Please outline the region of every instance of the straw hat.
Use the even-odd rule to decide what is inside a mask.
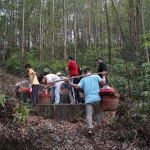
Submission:
[[[57,76],[61,76],[62,74],[59,72],[56,73]]]

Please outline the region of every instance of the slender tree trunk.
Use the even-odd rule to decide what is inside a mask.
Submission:
[[[28,36],[27,34],[28,40],[28,52],[30,49],[30,27],[31,21],[30,20],[30,16],[29,14],[28,23]]]
[[[102,11],[103,7],[103,2],[104,1],[100,0],[100,45],[101,51],[103,49],[103,45],[102,42],[103,44],[102,40],[103,42],[102,29],[102,15],[103,9]]]
[[[132,23],[131,16],[132,18],[131,13],[130,11],[128,14],[128,20],[129,24],[130,36],[129,34],[130,38],[130,50],[131,48],[132,57],[133,63],[134,61],[134,54],[133,45],[132,32]]]
[[[67,23],[67,17],[68,19],[67,12],[67,0],[64,0],[64,62],[66,62],[67,48],[67,28],[68,30]]]
[[[77,22],[76,16],[77,18],[77,9],[76,8],[77,0],[74,0],[74,52],[75,62],[76,60],[76,47],[77,35],[76,30],[77,26],[76,22]]]
[[[6,36],[7,22],[7,15],[5,15],[4,24],[3,38],[3,44],[2,57],[2,61],[5,62],[5,55],[6,41]]]
[[[140,13],[141,17],[142,25],[142,33],[144,36],[145,32],[145,27],[143,15],[142,6],[142,0],[139,0]],[[146,58],[147,62],[149,62],[149,54],[148,49],[146,44],[145,48]]]
[[[107,2],[106,0],[105,1],[105,7],[106,15],[107,23],[108,37],[109,53],[109,64],[111,64],[111,42],[110,29],[109,20],[108,15]]]
[[[52,16],[53,26],[52,24],[53,28],[53,34],[52,32],[53,36],[52,47],[52,60],[54,58],[54,54],[55,42],[55,33],[54,28],[55,30],[54,23],[54,12],[55,8],[54,7],[55,7],[54,2],[54,0],[53,1],[53,6],[52,12]]]
[[[10,33],[9,46],[9,58],[11,54],[12,43],[13,29],[13,8],[12,7],[14,3],[14,0],[12,0],[11,4],[11,8],[10,12],[11,10],[10,19]]]
[[[40,36],[39,34],[40,38],[40,59],[42,62],[43,58],[43,27],[42,22],[43,12],[43,8],[44,0],[41,0],[40,3]]]
[[[22,36],[21,49],[21,55],[23,61],[24,53],[24,0],[22,0]]]
[[[88,12],[88,44],[91,48],[91,12],[90,8],[91,10],[90,5],[90,0],[88,2],[89,11]]]

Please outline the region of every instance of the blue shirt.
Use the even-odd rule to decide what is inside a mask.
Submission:
[[[99,92],[100,89],[99,84],[102,79],[97,75],[89,75],[91,76],[87,76],[83,78],[82,78],[78,84],[79,87],[83,89],[84,89],[85,99],[85,104],[101,100],[101,98]]]

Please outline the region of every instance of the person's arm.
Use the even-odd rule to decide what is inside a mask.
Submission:
[[[65,83],[67,83],[72,87],[77,89],[81,88],[76,84],[71,83],[69,78],[66,78],[65,81]]]
[[[70,69],[67,67],[64,69],[67,71]]]
[[[32,72],[32,76],[31,83],[33,83],[35,75],[36,75],[35,72]]]
[[[100,82],[101,85],[104,85],[106,82],[106,72],[104,70],[102,73],[102,80]]]

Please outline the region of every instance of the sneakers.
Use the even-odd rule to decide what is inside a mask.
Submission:
[[[93,130],[94,129],[90,128],[88,130],[88,135],[92,135],[93,134]]]

